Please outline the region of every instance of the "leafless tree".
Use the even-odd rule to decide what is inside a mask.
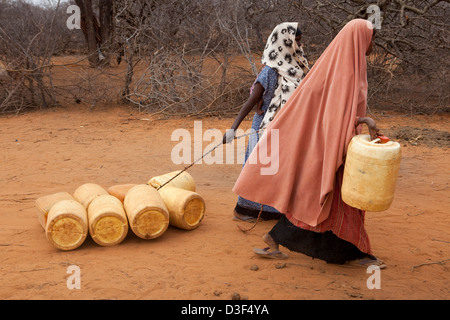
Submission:
[[[75,0],[76,5],[80,8],[81,14],[81,28],[83,32],[88,51],[89,62],[91,66],[96,67],[102,64],[105,65],[109,65],[111,51],[114,41],[113,9],[114,9],[113,0],[98,0],[98,3],[95,3],[95,8],[92,0]]]

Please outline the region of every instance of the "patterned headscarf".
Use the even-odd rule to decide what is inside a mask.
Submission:
[[[278,82],[273,97],[259,128],[264,129],[273,119],[280,108],[284,105],[306,75],[309,70],[308,63],[302,47],[297,45],[295,40],[298,23],[285,22],[276,26],[268,38],[262,58],[262,63],[270,67],[278,72]]]

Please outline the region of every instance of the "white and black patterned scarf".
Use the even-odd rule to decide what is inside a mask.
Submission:
[[[260,130],[265,128],[274,118],[277,112],[284,105],[306,75],[309,70],[308,63],[302,47],[297,45],[295,40],[298,22],[286,22],[276,26],[268,38],[261,62],[278,72],[278,82],[272,99],[260,126]]]

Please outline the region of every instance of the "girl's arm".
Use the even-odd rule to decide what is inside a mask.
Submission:
[[[254,86],[253,90],[248,99],[243,105],[240,110],[234,122],[231,127],[225,134],[223,138],[223,144],[228,143],[232,141],[235,135],[235,131],[239,126],[243,120],[250,112],[253,108],[255,104],[259,103],[262,98],[264,91],[264,87],[258,81]]]

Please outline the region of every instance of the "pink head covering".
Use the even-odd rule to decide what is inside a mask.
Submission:
[[[366,20],[356,19],[349,22],[339,33],[326,49],[297,89],[267,128],[245,165],[232,191],[247,199],[274,207],[284,214],[294,225],[298,221],[314,226],[325,220],[330,213],[336,171],[343,164],[348,144],[353,136],[360,132],[355,126],[356,118],[365,115],[367,94],[366,53],[372,39],[373,31]],[[271,161],[270,165],[278,164],[277,170],[268,170],[269,174],[262,174],[262,169],[267,168],[267,156]],[[262,155],[266,156],[265,162],[260,161]]]

